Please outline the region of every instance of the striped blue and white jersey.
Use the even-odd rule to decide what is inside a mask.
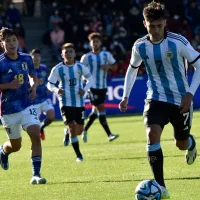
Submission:
[[[19,52],[18,54],[18,58],[16,60],[10,59],[4,52],[0,57],[0,84],[4,84],[12,82],[14,79],[18,79],[21,86],[17,89],[9,89],[1,91],[1,115],[4,115],[16,113],[22,111],[29,106],[33,104],[32,103],[29,97],[30,93],[29,88],[30,90],[30,86],[29,75],[36,75],[36,74],[33,62],[31,56],[27,54]]]
[[[82,56],[80,62],[89,67],[89,69],[93,77],[94,84],[93,84],[92,88],[98,89],[102,89],[107,88],[107,71],[105,71],[101,69],[101,65],[110,64],[108,65],[112,65],[117,62],[116,61],[113,57],[111,53],[107,51],[102,51],[98,54],[95,54],[92,52],[87,53]]]
[[[132,54],[130,63],[132,67],[137,68],[141,63],[143,61],[145,65],[148,77],[147,88],[148,86],[147,95],[147,99],[157,100],[159,101],[168,102],[176,105],[180,105],[182,98],[188,90],[189,86],[187,78],[187,63],[193,63],[199,55],[199,53],[193,49],[193,48],[186,38],[180,35],[170,32],[166,32],[164,39],[160,43],[156,44],[151,43],[147,36],[144,37],[137,40],[134,45],[132,50]]]
[[[56,84],[58,81],[58,87],[64,90],[64,94],[62,95],[57,95],[57,97],[59,101],[60,109],[64,106],[77,107],[84,107],[85,105],[84,101],[84,97],[79,95],[78,93],[80,89],[83,89],[83,77],[87,78],[91,76],[91,74],[86,66],[79,62],[77,62],[73,65],[67,65],[62,62],[61,62],[52,69],[50,74],[48,78],[48,81],[52,84]]]

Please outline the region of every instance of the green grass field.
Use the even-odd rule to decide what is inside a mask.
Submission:
[[[30,150],[30,142],[28,136],[23,131],[23,144],[22,149],[18,152],[10,155],[10,167],[8,171],[0,170],[0,199],[3,200],[95,200],[133,200],[135,187],[141,181],[145,179],[151,179],[152,175],[146,158],[145,131],[143,124],[142,116],[130,116],[124,117],[107,118],[113,133],[119,133],[120,137],[115,141],[109,143],[105,133],[97,120],[89,131],[88,140],[87,145],[79,138],[81,148],[84,158],[84,162],[80,163],[75,162],[76,158],[71,146],[65,147],[62,144],[64,124],[61,121],[55,122],[46,129],[46,140],[42,142],[43,148],[43,155],[42,176],[48,179],[47,185],[30,185],[31,171]],[[200,177],[199,156],[193,165],[189,166],[185,163],[184,156],[184,152],[179,151],[175,146],[173,138],[171,125],[167,125],[162,136],[162,146],[165,158],[165,177],[167,186],[173,200],[200,200]],[[195,111],[194,115],[192,131],[196,137],[199,153],[200,149],[199,145],[200,139],[199,133],[200,127],[200,113]],[[7,137],[2,127],[0,130],[0,143],[3,143]]]

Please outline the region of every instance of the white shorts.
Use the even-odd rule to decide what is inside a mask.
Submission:
[[[43,102],[39,104],[35,104],[34,106],[35,106],[37,110],[38,116],[42,113],[44,112],[46,115],[47,111],[52,110],[54,110],[54,107],[52,103],[51,99],[48,99]]]
[[[28,107],[22,111],[17,113],[6,115],[1,116],[1,120],[4,128],[6,132],[9,139],[16,139],[21,138],[21,128],[22,128],[26,131],[29,126],[37,124],[40,125],[40,122],[38,118],[36,109],[34,106],[30,106]]]

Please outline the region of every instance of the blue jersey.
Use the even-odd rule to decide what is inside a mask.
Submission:
[[[29,95],[30,84],[28,75],[35,75],[35,71],[32,59],[30,55],[19,52],[18,54],[18,58],[15,60],[10,59],[4,52],[0,57],[0,84],[5,84],[17,79],[19,80],[20,86],[18,89],[9,89],[2,91],[1,92],[1,115],[3,115],[15,113],[19,112],[23,110],[32,104]]]
[[[36,75],[38,78],[39,83],[37,89],[36,93],[37,93],[36,97],[33,102],[33,104],[38,104],[43,102],[48,99],[48,90],[46,86],[48,77],[47,76],[47,69],[45,65],[41,64],[40,63],[39,69],[35,68],[36,74]]]

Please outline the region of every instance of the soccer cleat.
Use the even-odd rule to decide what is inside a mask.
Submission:
[[[41,140],[45,140],[45,134],[43,130],[40,130],[40,136]]]
[[[170,196],[168,191],[165,187],[161,186],[161,199],[170,199]]]
[[[110,142],[118,138],[120,136],[117,134],[110,134],[108,137],[109,142]]]
[[[69,134],[67,129],[65,127],[64,131],[64,135],[63,142],[64,146],[68,146],[69,144]]]
[[[1,146],[1,148],[0,152],[1,150],[0,155],[0,163],[1,167],[5,170],[8,170],[9,168],[8,155],[6,155],[1,151],[3,151]]]
[[[193,164],[196,158],[197,154],[196,146],[195,148],[194,146],[193,150],[189,151],[190,150],[186,150],[185,157],[187,164],[189,165]]]
[[[78,156],[76,160],[76,162],[82,162],[83,160],[83,156],[81,155],[82,156]]]
[[[87,131],[83,131],[82,134],[82,136],[81,136],[84,142],[87,143]]]
[[[186,150],[185,157],[187,164],[189,165],[193,164],[196,158],[197,154],[196,144],[194,136],[190,135],[190,136],[194,143],[194,147],[193,150]]]
[[[33,176],[30,181],[30,184],[46,184],[47,180],[46,179],[39,176]]]

